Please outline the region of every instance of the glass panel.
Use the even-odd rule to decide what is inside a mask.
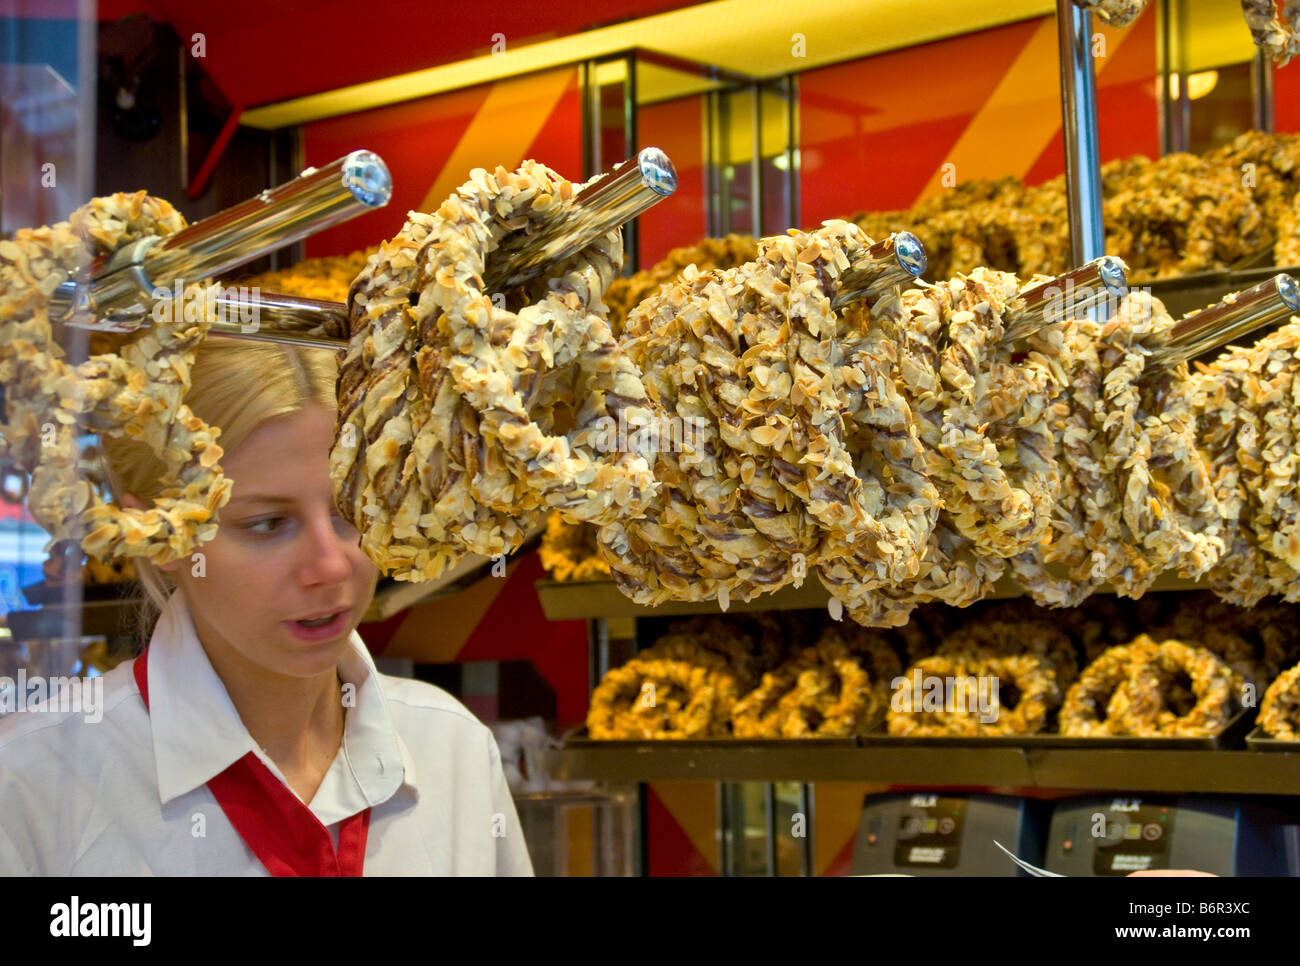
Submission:
[[[656,146],[666,152],[673,163],[679,179],[676,192],[637,219],[639,238],[639,261],[635,268],[650,268],[674,248],[694,244],[707,234],[706,182],[707,172],[706,123],[708,92],[720,86],[716,80],[704,77],[689,65],[674,66],[657,63],[639,55],[636,60],[637,148]]]

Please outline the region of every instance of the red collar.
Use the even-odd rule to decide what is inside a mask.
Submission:
[[[336,855],[329,831],[300,799],[276,777],[251,750],[206,784],[247,846],[273,876],[306,876],[333,877],[362,875],[370,815],[369,808],[343,821],[340,826],[338,851]],[[134,662],[133,673],[148,710],[147,649]]]

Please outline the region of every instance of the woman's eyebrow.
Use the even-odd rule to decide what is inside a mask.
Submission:
[[[237,502],[262,503],[290,505],[295,502],[294,498],[274,495],[254,494],[241,494],[237,496],[232,494],[230,503]]]

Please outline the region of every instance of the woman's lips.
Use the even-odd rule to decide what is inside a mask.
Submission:
[[[305,641],[315,643],[331,640],[341,635],[346,630],[348,618],[350,611],[341,609],[330,622],[318,627],[308,627],[297,621],[284,621],[284,625],[298,638]]]

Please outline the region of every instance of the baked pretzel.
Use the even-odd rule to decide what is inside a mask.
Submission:
[[[887,719],[890,735],[923,737],[1020,735],[1038,733],[1045,729],[1049,714],[1060,705],[1061,693],[1056,671],[1048,660],[1035,654],[999,654],[991,650],[963,651],[927,658],[914,665],[901,679]],[[945,707],[928,708],[929,679],[937,679],[944,683]],[[987,695],[990,707],[982,710],[978,700]],[[921,694],[916,694],[916,672],[920,672]],[[984,690],[985,683],[997,681],[997,689]]]
[[[1162,706],[1159,691],[1160,681],[1154,664],[1156,645],[1148,638],[1139,637],[1134,643],[1110,648],[1086,667],[1066,693],[1059,715],[1059,734],[1072,737],[1083,737],[1130,734],[1135,728],[1149,732]]]
[[[1077,658],[1073,643],[1065,632],[1048,619],[1010,619],[985,616],[968,622],[944,639],[937,649],[937,655],[975,665],[993,659],[1027,654],[1041,658],[1053,671],[1061,689],[1068,688],[1078,676]]]
[[[1267,734],[1276,739],[1300,742],[1300,664],[1283,672],[1269,685],[1260,704],[1259,725]]]
[[[716,737],[726,734],[725,725],[737,696],[735,679],[716,668],[680,660],[635,658],[623,666],[609,671],[593,693],[587,720],[589,735],[595,739],[682,739]]]
[[[737,702],[732,709],[732,729],[737,738],[851,737],[870,727],[880,706],[869,674],[844,642],[827,639],[812,648],[803,649],[776,669],[763,675],[761,683]]]
[[[559,513],[553,513],[548,517],[547,526],[539,550],[540,561],[552,579],[558,581],[590,581],[609,576],[609,567],[599,555],[595,539],[595,531],[587,524],[567,524]]]
[[[1021,287],[1016,277],[1006,273],[977,268],[968,278],[959,276],[939,285],[909,290],[903,295],[909,355],[937,358],[938,368],[927,373],[921,364],[900,368],[906,391],[920,417],[928,471],[937,484],[950,525],[986,556],[1010,557],[1032,546],[1047,528],[1059,483],[1047,421],[1048,406],[1062,388],[1055,383],[1053,368],[1040,353],[1031,352],[1027,358],[1013,365],[1010,346],[1004,346],[1002,312]]]
[[[645,452],[627,451],[603,434],[612,422],[642,428],[654,421],[639,372],[612,337],[599,298],[622,264],[621,237],[613,231],[551,268],[551,276],[505,293],[488,293],[482,282],[489,257],[503,257],[517,238],[565,220],[576,188],[544,166],[528,160],[517,172],[477,170],[433,215],[412,214],[399,237],[379,250],[353,285],[350,303],[352,338],[340,375],[341,428],[331,457],[338,501],[359,531],[373,560],[399,580],[432,578],[465,552],[495,555],[516,549],[543,508],[558,509],[567,521],[603,524],[641,513],[657,488]],[[561,432],[557,407],[572,413],[573,428]]]
[[[195,416],[183,402],[196,349],[213,319],[201,286],[186,286],[183,312],[178,305],[115,354],[94,355],[79,365],[69,365],[54,338],[47,304],[56,287],[87,269],[92,261],[139,237],[170,234],[186,226],[183,218],[170,204],[140,192],[93,199],[64,222],[45,228],[19,230],[13,240],[0,241],[0,383],[6,388],[2,451],[32,477],[27,501],[32,514],[55,542],[78,541],[87,554],[103,562],[122,557],[146,557],[157,565],[183,558],[216,535],[218,510],[229,500],[231,484],[218,466],[222,451],[215,441],[220,431]],[[105,501],[79,472],[78,436],[87,431],[145,442],[165,466],[160,495],[152,507],[138,511]]]
[[[1052,532],[1041,544],[1013,558],[1012,565],[1027,593],[1038,603],[1050,606],[1074,606],[1106,582],[1122,595],[1140,597],[1167,568],[1193,578],[1205,574],[1225,555],[1224,513],[1210,469],[1197,446],[1195,390],[1184,367],[1148,374],[1145,366],[1150,347],[1159,346],[1174,323],[1160,303],[1145,292],[1136,291],[1124,299],[1112,320],[1102,327],[1088,320],[1074,320],[1066,328],[1063,354],[1071,388],[1056,416],[1056,436],[1063,477]],[[1054,575],[1048,567],[1053,564],[1065,567],[1064,576]]]
[[[1243,13],[1255,44],[1269,56],[1277,66],[1285,66],[1300,50],[1300,5],[1291,0],[1286,0],[1283,7],[1283,21],[1277,18],[1274,0],[1241,0]]]
[[[1130,646],[1110,649],[1088,668],[1067,694],[1061,713],[1062,735],[1211,736],[1219,733],[1235,712],[1243,680],[1210,651],[1170,639],[1157,644],[1148,635],[1140,635]],[[1190,688],[1179,687],[1176,679],[1183,674],[1190,680]],[[1107,699],[1104,718],[1101,713],[1102,699]]]
[[[825,558],[851,557],[880,583],[914,574],[927,532],[916,524],[915,511],[933,506],[916,452],[899,448],[896,433],[910,431],[906,414],[858,418],[853,395],[841,402],[839,382],[854,377],[853,367],[841,365],[837,318],[829,307],[839,277],[871,241],[845,222],[827,222],[821,230],[759,240],[759,258],[739,268],[701,273],[691,268],[628,316],[626,333],[630,355],[647,375],[650,396],[695,431],[688,451],[660,451],[654,473],[664,487],[642,520],[617,521],[601,530],[601,544],[619,586],[640,602],[653,604],[680,594],[690,599],[746,599],[801,579],[799,556],[806,570]],[[855,439],[882,441],[861,474],[845,437],[846,415]],[[875,383],[900,403],[885,373]],[[886,486],[881,482],[898,478],[907,486]]]
[[[1300,502],[1295,495],[1300,466],[1294,455],[1295,442],[1300,436],[1300,325],[1292,321],[1249,346],[1230,348],[1207,366],[1199,366],[1193,384],[1199,434],[1232,543],[1210,575],[1215,592],[1232,603],[1251,607],[1272,592],[1292,601],[1300,600],[1297,573],[1300,569]]]

